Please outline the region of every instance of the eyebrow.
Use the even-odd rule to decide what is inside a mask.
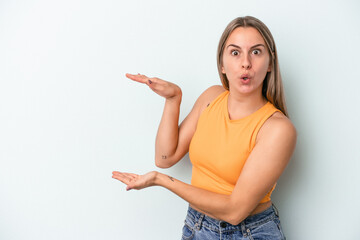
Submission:
[[[232,47],[230,46],[235,47],[240,49],[242,48],[234,44],[230,44],[225,48]],[[264,44],[257,44],[251,47],[252,48],[253,48],[261,46],[265,48],[266,48]]]

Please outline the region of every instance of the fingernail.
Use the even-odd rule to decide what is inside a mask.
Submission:
[[[152,84],[152,81],[150,79],[148,80],[149,84]]]

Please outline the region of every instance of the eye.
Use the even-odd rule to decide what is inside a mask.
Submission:
[[[260,50],[256,49],[252,51],[252,54],[257,55],[258,55],[262,52]]]
[[[237,50],[232,50],[231,53],[231,55],[236,56],[238,56],[239,55],[239,51]]]

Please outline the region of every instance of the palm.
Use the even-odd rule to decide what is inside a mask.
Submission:
[[[126,74],[126,78],[127,77],[132,80],[138,82],[148,85],[150,88],[152,90],[159,95],[167,99],[170,99],[176,97],[181,97],[181,90],[177,85],[170,82],[165,81],[158,78],[150,78],[144,75],[140,75],[140,74],[136,75],[130,74]]]
[[[135,189],[138,190],[148,187],[153,186],[156,176],[157,173],[154,171],[147,173],[143,175],[139,175],[130,173],[125,173],[114,171],[112,177],[122,182],[127,185],[127,190]]]

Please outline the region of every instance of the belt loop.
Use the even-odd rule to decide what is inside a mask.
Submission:
[[[199,231],[201,228],[204,216],[206,215],[202,214],[201,214],[198,220],[195,224],[195,228]]]
[[[272,205],[275,213],[278,218],[279,218],[279,212],[275,205],[274,204],[273,202]]]
[[[245,221],[242,221],[240,224],[242,233],[244,238],[248,237],[247,236],[246,230]]]
[[[198,227],[199,231],[201,229],[203,220],[205,216],[206,215],[202,214],[199,219],[198,224],[199,224]]]

